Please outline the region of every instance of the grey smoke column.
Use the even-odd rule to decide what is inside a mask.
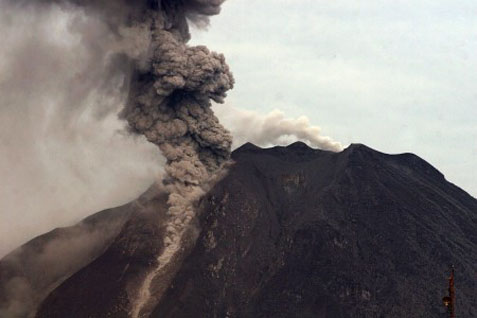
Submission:
[[[169,192],[169,218],[164,241],[165,249],[158,257],[158,267],[148,274],[138,290],[138,294],[131,312],[132,317],[147,316],[161,294],[153,295],[151,290],[154,278],[162,274],[166,266],[176,255],[180,249],[183,234],[194,215],[194,203],[203,192],[203,187],[229,158],[232,140],[230,134],[220,124],[211,109],[211,100],[222,103],[226,93],[233,85],[233,78],[222,55],[210,51],[204,46],[190,47],[185,44],[190,37],[186,18],[204,20],[204,15],[219,13],[219,5],[224,1],[204,0],[178,1],[171,0],[153,3],[144,17],[151,33],[151,42],[148,61],[137,63],[132,78],[128,103],[122,114],[134,132],[142,134],[151,142],[158,145],[167,160],[165,185]]]
[[[192,202],[199,197],[202,192],[201,185],[208,181],[229,158],[232,139],[229,133],[220,124],[211,109],[211,100],[222,103],[226,91],[233,87],[233,78],[223,56],[209,50],[202,46],[192,47],[185,45],[190,37],[186,18],[203,19],[205,15],[218,13],[222,1],[211,0],[179,1],[167,0],[151,4],[143,17],[151,32],[151,41],[148,61],[138,63],[132,78],[128,104],[121,114],[129,123],[132,131],[145,135],[149,141],[159,146],[167,161],[166,171],[168,175],[166,182],[170,195],[170,215],[174,217],[168,228],[168,238],[165,245],[174,243],[181,229],[193,216]]]
[[[226,92],[233,87],[233,78],[223,56],[213,52],[202,46],[191,47],[186,44],[190,38],[188,20],[202,26],[208,22],[208,16],[218,14],[223,0],[2,0],[14,9],[50,9],[59,6],[67,12],[76,13],[75,18],[68,21],[67,28],[80,39],[84,51],[98,57],[93,65],[111,64],[111,74],[99,74],[106,84],[126,78],[127,101],[119,116],[127,121],[131,132],[143,135],[151,142],[158,146],[167,160],[164,183],[169,195],[168,202],[169,206],[166,233],[164,239],[164,249],[158,257],[158,267],[152,270],[138,289],[138,295],[134,302],[131,314],[135,317],[146,315],[157,297],[157,292],[151,293],[154,277],[161,274],[164,268],[178,253],[182,244],[182,237],[194,215],[194,203],[204,192],[206,185],[210,185],[224,163],[229,159],[232,139],[228,131],[221,126],[211,109],[211,101],[222,102]],[[84,81],[78,80],[73,88],[86,86],[72,100],[87,98],[89,77],[85,76]],[[94,85],[105,99],[109,99],[108,85],[103,89]],[[85,16],[96,24],[79,23]],[[86,75],[96,72],[101,67],[93,67]]]
[[[107,24],[111,31],[111,35],[117,38],[110,49],[110,54],[122,56],[125,65],[121,66],[130,78],[128,101],[120,116],[128,121],[132,132],[145,135],[148,140],[158,146],[167,160],[165,184],[169,192],[170,215],[174,217],[168,230],[170,240],[190,220],[193,214],[192,204],[203,192],[202,187],[229,158],[232,139],[228,131],[221,126],[211,109],[211,100],[222,103],[227,91],[233,87],[233,78],[222,54],[211,52],[204,46],[191,47],[186,44],[190,38],[188,19],[200,25],[208,22],[208,16],[218,14],[223,0],[141,0],[137,1],[117,0],[58,0],[54,2],[67,8],[79,8],[89,15],[98,16]],[[27,1],[29,0],[11,1],[12,5],[47,5],[53,2],[47,0]],[[87,44],[88,34],[83,36]]]

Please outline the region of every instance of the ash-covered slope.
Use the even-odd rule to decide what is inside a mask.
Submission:
[[[129,214],[129,204],[125,206],[100,212],[86,219],[77,225],[66,228],[59,228],[33,239],[4,257],[0,262],[0,317],[25,317],[29,315],[49,292],[65,279],[86,265],[103,252],[105,248],[117,234]]]
[[[423,160],[412,154],[386,155],[362,145],[353,145],[340,154],[310,149],[302,143],[296,143],[286,148],[260,149],[249,144],[234,152],[235,165],[226,179],[216,186],[204,203],[204,213],[201,220],[202,232],[193,251],[183,264],[174,281],[152,317],[438,317],[442,312],[441,299],[446,291],[446,274],[451,263],[457,267],[458,311],[460,317],[477,317],[477,201],[444,179],[443,175]]]
[[[116,238],[121,231],[124,225],[130,218],[137,219],[139,211],[155,211],[165,206],[164,200],[160,201],[157,186],[153,186],[136,200],[122,206],[105,210],[94,214],[86,218],[76,225],[68,227],[55,229],[31,240],[10,253],[0,260],[0,317],[30,317],[34,315],[37,307],[49,293],[57,287],[65,280],[98,257],[103,254],[108,247]]]
[[[201,200],[199,221],[201,230],[195,245],[185,248],[188,255],[183,262],[176,262],[170,273],[177,272],[171,284],[154,281],[154,291],[166,289],[151,317],[436,317],[443,313],[441,299],[446,291],[446,276],[450,264],[456,265],[457,311],[461,317],[477,317],[477,200],[444,179],[443,175],[423,160],[412,154],[386,155],[362,145],[353,145],[340,153],[315,150],[299,142],[286,147],[262,149],[247,143],[233,153],[234,164],[227,175]],[[141,213],[131,217],[104,253],[64,282],[49,295],[40,307],[36,317],[128,317],[135,299],[136,286],[147,270],[157,265],[155,256],[162,247],[162,224],[159,216],[166,210],[156,203],[157,213]]]

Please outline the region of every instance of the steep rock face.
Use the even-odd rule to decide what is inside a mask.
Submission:
[[[187,256],[183,262],[175,264],[175,276],[151,316],[156,317],[307,317],[337,318],[343,317],[439,317],[444,313],[440,300],[446,292],[446,278],[450,263],[456,266],[457,310],[460,317],[477,317],[477,200],[445,180],[444,176],[426,162],[412,154],[389,155],[378,152],[363,145],[352,145],[341,153],[314,150],[299,142],[289,146],[262,149],[248,143],[233,153],[234,162],[229,172],[200,202],[200,233],[194,245],[186,247]],[[150,269],[157,265],[156,255],[162,248],[163,215],[166,209],[164,195],[156,194],[143,201],[142,208],[137,208],[98,256],[52,291],[40,306],[36,317],[127,317],[137,285]]]
[[[235,151],[233,158],[236,162],[229,174],[203,201],[202,232],[193,251],[185,261],[152,317],[437,317],[443,312],[441,300],[446,291],[446,274],[451,263],[457,267],[458,311],[462,317],[477,317],[477,201],[444,179],[443,175],[423,160],[412,154],[386,155],[362,145],[353,145],[339,154],[310,149],[300,142],[286,148],[280,147],[264,150],[248,144]]]

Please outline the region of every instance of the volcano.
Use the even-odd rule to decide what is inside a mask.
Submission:
[[[328,318],[355,317],[446,317],[441,301],[446,292],[450,264],[456,267],[457,317],[477,317],[477,200],[445,179],[441,173],[425,161],[410,153],[394,155],[385,154],[360,144],[354,144],[339,153],[313,149],[300,142],[288,146],[263,149],[249,143],[234,151],[228,172],[198,203],[198,216],[186,234],[181,252],[151,284],[151,298],[138,317],[316,317]],[[163,248],[167,196],[159,186],[154,186],[137,200],[127,205],[95,214],[74,227],[55,230],[30,241],[0,261],[0,317],[130,317],[138,297],[138,287],[149,271],[158,266],[157,256]],[[74,244],[89,238],[92,244]]]

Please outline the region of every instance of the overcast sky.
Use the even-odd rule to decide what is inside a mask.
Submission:
[[[192,42],[205,44],[213,49],[224,53],[238,82],[226,101],[236,107],[266,112],[278,108],[288,116],[306,115],[313,124],[321,126],[323,134],[328,135],[346,145],[350,143],[363,143],[381,151],[390,153],[413,152],[425,159],[442,171],[449,180],[477,197],[477,55],[477,2],[456,0],[411,1],[291,0],[229,0],[224,4],[221,15],[213,18],[208,32],[194,30]]]
[[[474,87],[477,79],[477,1],[445,1],[257,0],[228,0],[223,6],[222,14],[212,18],[208,32],[194,29],[192,44],[203,44],[225,55],[235,76],[236,84],[224,105],[216,106],[217,114],[232,131],[237,145],[246,140],[259,140],[266,144],[286,141],[279,135],[269,139],[266,133],[251,135],[253,128],[239,124],[245,122],[260,125],[278,121],[295,130],[308,119],[311,125],[321,126],[323,136],[329,136],[346,146],[351,143],[362,143],[386,153],[412,152],[427,160],[445,174],[448,180],[477,197],[477,92]],[[122,93],[118,91],[117,98],[105,99],[94,90],[101,85],[103,43],[101,22],[58,9],[14,11],[0,0],[0,122],[0,257],[26,240],[56,227],[73,224],[91,213],[132,200],[158,178],[163,164],[157,149],[142,138],[134,138],[124,132],[125,123],[118,121],[115,111],[98,114],[98,110],[120,110]],[[88,50],[66,26],[72,19],[87,32],[96,32],[96,51]],[[304,132],[313,134],[318,128],[306,126]]]

